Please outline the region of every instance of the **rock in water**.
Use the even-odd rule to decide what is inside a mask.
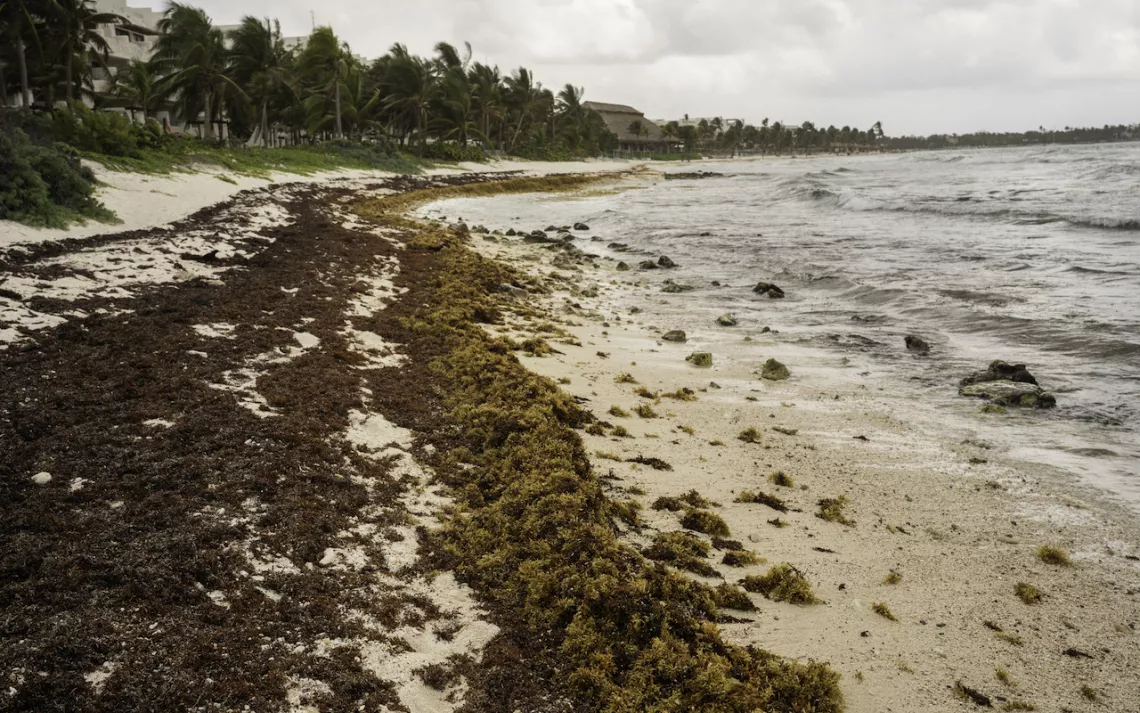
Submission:
[[[679,293],[691,291],[695,289],[693,286],[685,284],[671,283],[665,286],[662,291],[666,293]]]
[[[1032,408],[1052,408],[1056,406],[1056,398],[1051,394],[1045,392],[1035,384],[1005,380],[997,380],[962,386],[959,391],[959,395],[986,399],[992,403],[1009,406]]]
[[[681,343],[687,341],[687,337],[684,331],[680,330],[670,330],[661,338],[665,341]]]
[[[644,270],[655,270],[660,268],[654,261],[650,260],[646,260],[639,263],[639,269]]]
[[[34,475],[31,479],[34,484],[40,486],[45,486],[51,482],[52,478],[51,474],[47,472],[41,472]]]
[[[509,228],[504,235],[509,236],[515,236],[516,232],[513,228]]]
[[[1037,380],[1029,373],[1024,364],[1009,364],[1000,360],[994,360],[985,371],[977,371],[961,380],[960,386],[967,386],[987,382],[1004,380],[1037,385]]]
[[[707,368],[712,366],[712,355],[708,352],[695,352],[687,357],[686,356],[686,361],[691,362],[694,366],[702,368]]]
[[[790,373],[785,365],[775,359],[771,358],[764,363],[761,374],[762,379],[778,381],[789,379]]]
[[[619,261],[616,266],[616,271],[630,271],[630,266],[623,261]]]
[[[584,223],[578,222],[573,225],[573,229],[577,231],[589,231],[589,226]]]
[[[660,267],[665,268],[673,268],[677,267],[675,263],[667,256],[660,256],[657,262]]]
[[[729,314],[725,314],[718,317],[716,321],[718,325],[723,326],[730,327],[737,326],[738,322],[736,318]]]
[[[921,354],[926,354],[930,352],[930,345],[920,337],[913,335],[907,335],[905,338],[905,344],[907,349]]]
[[[759,294],[767,294],[769,298],[776,299],[781,299],[785,297],[784,291],[779,287],[773,283],[761,281],[753,288],[753,292]]]

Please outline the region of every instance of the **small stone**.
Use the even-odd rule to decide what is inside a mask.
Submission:
[[[716,321],[718,325],[728,327],[733,327],[738,325],[737,319],[730,314],[725,314],[718,317]]]
[[[657,263],[660,267],[665,268],[673,268],[677,267],[675,263],[667,256],[662,256],[658,259]]]
[[[616,271],[629,271],[631,268],[627,263],[623,261],[619,261],[616,266]]]
[[[773,283],[761,281],[753,288],[753,292],[759,294],[767,294],[768,297],[774,299],[781,299],[785,297],[784,291],[779,287]]]
[[[686,361],[691,362],[694,366],[702,368],[707,368],[712,366],[712,355],[708,352],[695,352],[687,357],[686,356]]]
[[[588,225],[580,222],[573,225],[573,229],[577,231],[587,231],[590,229]]]
[[[915,335],[907,335],[904,340],[907,350],[921,354],[925,354],[929,353],[931,349],[929,344],[924,340],[922,338]]]
[[[651,260],[646,260],[639,263],[639,269],[644,270],[654,270],[659,269],[658,264]]]
[[[718,384],[715,382],[710,382],[709,384],[709,388],[712,389],[721,389],[722,387]]]
[[[763,379],[776,381],[789,379],[790,373],[785,365],[775,359],[768,359],[763,366],[761,376]]]
[[[681,343],[686,342],[687,338],[685,331],[680,330],[670,330],[661,338],[665,341]]]
[[[31,479],[34,484],[40,486],[45,486],[51,482],[52,478],[51,474],[47,472],[41,472],[34,475]]]
[[[665,286],[661,292],[673,294],[687,292],[696,289],[691,285],[676,283],[670,283]]]

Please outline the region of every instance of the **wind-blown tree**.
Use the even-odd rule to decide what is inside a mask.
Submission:
[[[531,71],[523,67],[520,67],[505,80],[508,104],[516,122],[511,141],[508,146],[508,150],[515,147],[524,127],[537,116],[541,117],[545,99],[541,84],[536,82]]]
[[[63,63],[66,99],[69,104],[75,100],[76,79],[74,70],[77,64],[90,66],[82,63],[85,57],[95,61],[102,57],[104,65],[110,49],[104,37],[96,29],[100,25],[125,23],[125,18],[114,13],[99,12],[93,6],[93,0],[52,0],[51,30],[59,36],[61,47],[61,55],[58,59]]]
[[[283,90],[296,94],[291,74],[292,64],[291,54],[285,49],[279,22],[245,16],[238,28],[229,32],[230,44],[229,61],[230,71],[235,82],[244,88],[249,99],[256,107],[258,118],[258,134],[263,146],[268,146],[270,138],[269,128],[271,103]]]
[[[465,147],[472,136],[484,141],[489,141],[475,120],[475,113],[471,93],[465,81],[456,73],[450,72],[443,78],[435,112],[437,116],[432,123],[439,133],[440,138],[446,140],[456,140]]]
[[[419,138],[419,151],[421,156],[426,145],[429,109],[439,93],[439,87],[432,62],[411,55],[393,53],[393,57],[387,76],[386,97],[382,100],[385,106],[413,120]]]
[[[157,110],[162,103],[160,79],[150,62],[134,59],[125,68],[121,68],[112,78],[108,92],[109,95],[123,101],[134,119],[134,112],[141,111],[144,122],[149,118],[152,112]]]
[[[471,89],[473,103],[479,117],[480,131],[485,141],[493,148],[492,131],[493,125],[500,124],[506,117],[503,95],[503,81],[498,67],[475,63],[468,72],[468,82]]]
[[[48,5],[47,0],[0,0],[0,35],[5,43],[13,48],[16,59],[22,106],[26,108],[31,106],[32,102],[27,53],[29,40],[39,45],[39,35],[38,30],[42,20],[47,15]]]
[[[154,62],[162,70],[169,73],[163,83],[163,95],[176,98],[183,118],[190,119],[202,112],[205,120],[204,137],[208,140],[214,140],[214,118],[220,104],[218,100],[227,88],[245,94],[228,75],[228,61],[223,32],[214,26],[208,15],[201,9],[173,1],[158,25],[160,35],[157,41]]]
[[[330,26],[320,26],[311,33],[305,48],[300,55],[298,66],[302,76],[313,84],[314,91],[333,98],[334,134],[338,138],[344,136],[342,114],[342,95],[350,66],[354,61],[348,46],[338,39]]]

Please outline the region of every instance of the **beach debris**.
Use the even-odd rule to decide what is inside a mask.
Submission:
[[[1036,554],[1039,560],[1047,564],[1058,566],[1071,566],[1072,563],[1067,552],[1062,548],[1050,545],[1044,545],[1038,549]]]
[[[722,388],[720,385],[715,382],[710,382],[708,388],[711,389],[718,389],[718,390]]]
[[[629,271],[631,268],[627,263],[623,261],[619,261],[616,266],[616,270],[624,272],[625,271]]]
[[[681,520],[681,525],[686,529],[695,531],[714,536],[728,537],[731,533],[728,526],[720,516],[710,511],[694,508],[687,511]]]
[[[954,691],[959,697],[973,702],[975,706],[993,708],[992,700],[984,694],[976,690],[964,685],[961,681],[957,681],[954,687]]]
[[[760,594],[773,601],[802,605],[809,605],[823,603],[814,594],[810,584],[801,572],[790,564],[785,562],[774,565],[763,576],[747,576],[738,583],[747,591]]]
[[[665,255],[659,257],[657,263],[659,267],[668,269],[671,268],[676,268],[677,266],[672,259]]]
[[[646,260],[639,263],[639,270],[655,270],[660,268],[657,263],[652,260]]]
[[[898,620],[896,616],[891,611],[886,602],[877,602],[872,605],[872,610],[877,614],[891,621],[897,622]]]
[[[1026,605],[1033,605],[1039,603],[1043,597],[1043,593],[1034,586],[1024,582],[1018,582],[1015,586],[1015,593]]]
[[[712,280],[710,283],[711,286],[716,287],[720,287],[721,283],[717,280]]]
[[[776,426],[771,428],[773,431],[789,436],[794,436],[798,434],[798,429]]]
[[[1064,655],[1073,658],[1086,658],[1090,659],[1093,658],[1091,654],[1075,648],[1068,648],[1061,653]]]
[[[669,330],[662,336],[662,340],[671,342],[682,343],[688,340],[686,334],[683,330]]]
[[[730,314],[723,314],[717,318],[716,323],[721,326],[730,327],[738,326],[738,320]]]
[[[218,250],[214,249],[203,254],[183,253],[180,256],[181,259],[190,261],[206,263],[218,262]]]
[[[1047,409],[1056,407],[1056,400],[1055,396],[1042,390],[1038,385],[1007,380],[997,380],[962,386],[959,390],[959,395],[969,397],[982,398],[990,401],[992,405]]]
[[[929,344],[923,339],[915,335],[907,335],[904,339],[906,349],[921,354],[926,354],[930,352],[931,348]]]
[[[1038,385],[1037,380],[1027,369],[1025,364],[1010,364],[1001,360],[994,360],[986,370],[977,371],[961,380],[959,386],[965,386],[987,382],[998,381],[1008,381]]]
[[[789,379],[790,373],[786,366],[774,358],[770,358],[764,363],[761,374],[762,379],[777,381]]]
[[[695,289],[693,286],[687,284],[677,283],[673,283],[672,281],[668,281],[663,288],[661,292],[674,294],[677,293],[681,293],[691,291]]]
[[[607,248],[611,249],[617,252],[625,252],[629,250],[628,244],[619,242],[612,242],[607,245]]]
[[[579,222],[573,224],[573,230],[578,231],[589,231],[590,229],[588,225],[584,223]]]
[[[830,522],[834,522],[851,527],[855,527],[855,522],[847,517],[843,511],[849,500],[845,495],[841,495],[837,498],[825,498],[818,501],[819,509],[816,516],[821,519]]]
[[[773,283],[761,281],[753,288],[753,292],[759,294],[766,294],[769,298],[776,299],[781,299],[785,297],[785,291]]]
[[[713,597],[716,604],[719,608],[724,608],[742,611],[755,611],[757,608],[746,592],[738,586],[726,583],[724,583],[713,589]]]
[[[675,531],[673,532],[659,533],[654,539],[653,544],[643,551],[644,556],[652,560],[668,563],[680,569],[684,569],[706,577],[719,577],[717,570],[703,560],[708,558],[710,549],[708,543],[695,536],[685,532]]]
[[[682,172],[664,173],[664,180],[677,180],[702,179],[722,176],[723,174],[715,172],[700,171],[694,172]]]
[[[738,434],[737,439],[747,443],[758,443],[761,439],[760,431],[754,427],[750,427],[743,430]]]
[[[664,471],[672,471],[673,467],[668,463],[660,458],[652,457],[648,457],[640,456],[626,459],[626,462],[632,463],[636,463],[648,466],[655,470]]]
[[[738,495],[734,502],[738,503],[757,504],[761,504],[780,512],[787,512],[788,508],[783,500],[772,495],[762,492],[756,492],[745,490]]]
[[[31,477],[31,481],[36,485],[41,486],[46,486],[52,481],[52,475],[47,472],[39,472]]]
[[[707,368],[712,366],[712,356],[710,352],[695,352],[686,357],[686,360],[694,365],[694,366],[702,368]]]

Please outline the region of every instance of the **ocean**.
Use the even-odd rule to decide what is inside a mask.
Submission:
[[[679,295],[655,295],[645,302],[648,324],[688,330],[710,343],[739,336],[712,323],[719,314],[732,312],[745,330],[769,325],[784,340],[836,357],[837,368],[824,376],[840,386],[866,385],[914,404],[909,416],[945,433],[981,435],[1010,457],[1048,464],[1140,509],[1140,143],[929,152],[890,155],[652,165],[665,173],[708,171],[721,175],[709,178],[654,181],[630,191],[598,191],[581,197],[531,195],[445,201],[428,207],[422,213],[499,229],[536,229],[583,220],[592,229],[575,240],[582,250],[635,263],[650,256],[669,255],[680,268],[642,273],[650,284],[671,279],[697,288]],[[957,380],[995,359],[1026,363],[1043,387],[1057,395],[1058,409],[980,417],[979,402],[957,396]],[[902,341],[907,334],[919,335],[933,346],[928,357],[907,352]],[[761,279],[777,283],[788,296],[773,301],[750,290]],[[608,249],[611,242],[627,243],[630,253]]]

